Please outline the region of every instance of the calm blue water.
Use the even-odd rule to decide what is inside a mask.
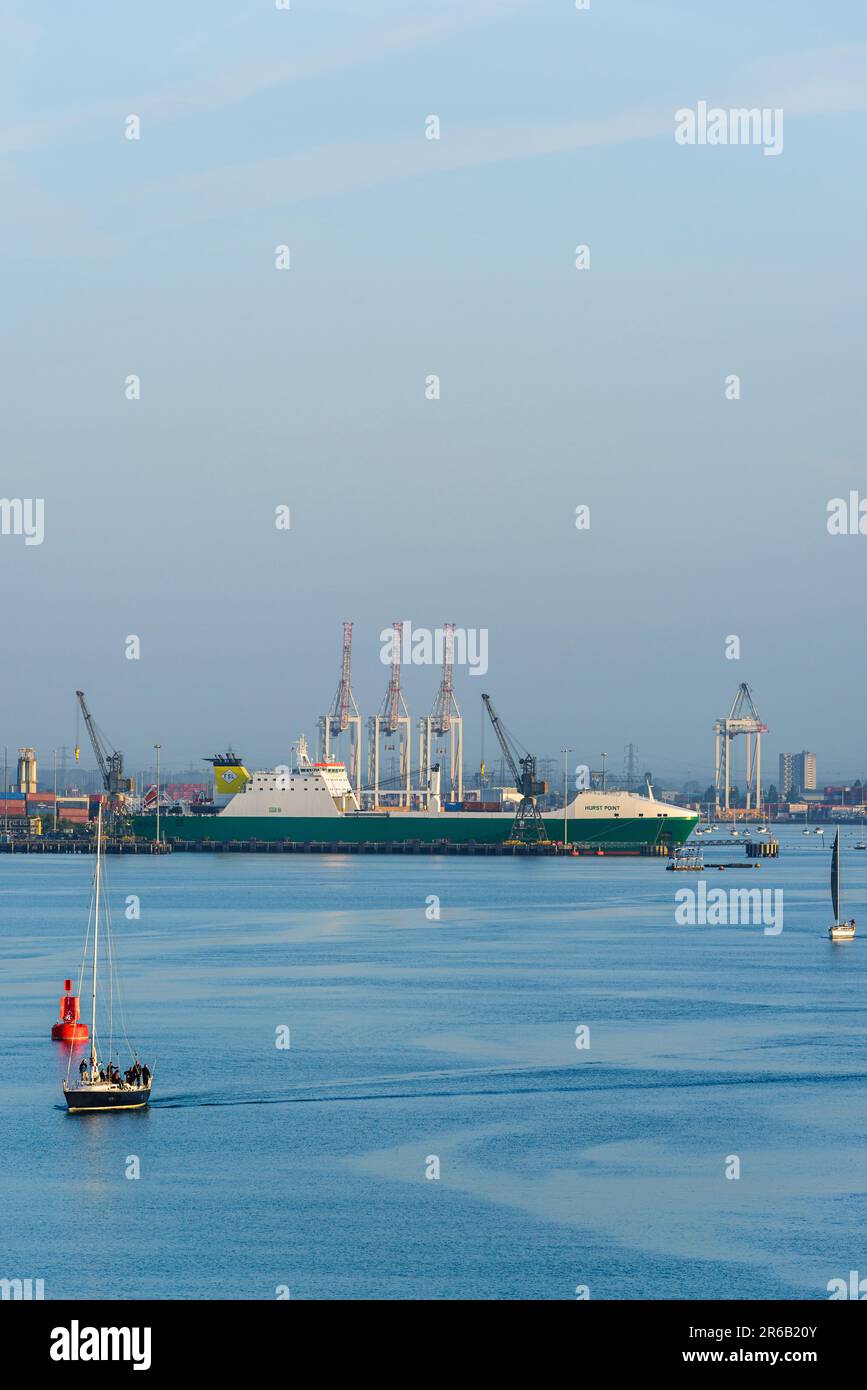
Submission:
[[[793,828],[777,863],[704,876],[709,887],[783,887],[784,931],[774,938],[757,926],[679,927],[674,921],[674,893],[699,876],[667,873],[659,860],[542,861],[198,855],[110,860],[110,896],[131,1032],[145,1057],[158,1053],[154,1102],[148,1112],[69,1117],[59,1095],[68,1050],[48,1039],[64,974],[78,975],[92,864],[88,858],[0,857],[0,942],[4,982],[0,1053],[3,1276],[44,1278],[47,1297],[273,1298],[281,1284],[296,1298],[570,1298],[585,1283],[594,1298],[823,1298],[828,1279],[867,1268],[867,1172],[864,1167],[867,950],[867,853],[849,851],[844,868],[863,939],[834,947],[827,941],[829,849]],[[141,897],[141,921],[123,917],[127,894]],[[590,1050],[575,1050],[576,1026],[590,1025]],[[729,1154],[740,1157],[740,1180],[724,1177]],[[431,894],[442,900],[439,922],[424,915]],[[292,1030],[289,1050],[274,1046],[281,1025]],[[439,1159],[440,1179],[424,1176],[431,1155]],[[132,1156],[140,1160],[140,1180],[124,1176]],[[736,847],[707,857],[742,859]]]

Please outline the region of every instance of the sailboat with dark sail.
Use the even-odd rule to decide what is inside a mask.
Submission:
[[[829,937],[835,941],[852,940],[855,936],[855,919],[851,918],[848,922],[840,919],[840,833],[839,828],[836,833],[832,854],[831,869],[831,892],[834,921],[828,928]]]
[[[118,1010],[124,1038],[130,1053],[130,1066],[121,1075],[119,1057],[112,1063],[114,1004],[116,976],[110,917],[107,900],[102,892],[103,861],[102,810],[100,805],[97,827],[96,862],[91,910],[93,931],[90,1048],[89,1060],[81,1060],[78,1078],[70,1082],[74,1042],[70,1043],[67,1077],[63,1083],[63,1093],[69,1112],[139,1109],[147,1105],[150,1098],[153,1076],[152,1069],[141,1065],[126,1035],[122,1008],[118,990]],[[99,969],[100,925],[104,942],[105,971],[108,999],[108,1035],[105,1059],[100,1060],[100,1047],[97,1030],[97,999],[100,988]],[[82,969],[83,974],[87,961],[91,922],[89,918]]]

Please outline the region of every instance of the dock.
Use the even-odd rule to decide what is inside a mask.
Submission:
[[[47,854],[90,855],[95,853],[95,841],[82,837],[52,839],[39,836],[0,837],[0,854]],[[103,850],[105,854],[166,854],[172,852],[170,843],[162,841],[158,843],[147,840],[104,841]]]
[[[170,842],[173,852],[182,853],[289,854],[405,855],[432,855],[506,857],[524,856],[545,857],[573,857],[576,848],[558,843],[538,844],[511,844],[468,841],[458,842],[443,840],[427,842],[415,840],[397,841],[304,841],[247,839],[243,840],[192,840],[174,839]],[[588,849],[584,853],[596,853]]]
[[[770,840],[750,841],[746,842],[746,851],[747,857],[752,858],[778,857],[779,853],[779,841],[775,839]]]
[[[174,838],[158,842],[140,837],[124,837],[105,840],[104,853],[113,855],[187,853],[280,854],[414,855],[462,857],[555,857],[579,858],[669,856],[668,844],[636,846],[621,845],[601,849],[594,844],[553,842],[540,844],[515,844],[468,841],[456,842],[447,840],[357,841],[223,840]],[[90,854],[94,852],[93,841],[84,837],[51,838],[40,836],[21,836],[0,842],[0,853],[49,854]]]
[[[174,852],[199,853],[316,854],[383,855],[446,855],[454,857],[618,857],[667,856],[670,848],[664,844],[638,846],[624,844],[601,848],[592,843],[572,842],[565,844],[561,842],[518,844],[469,840],[458,842],[442,839],[430,841],[413,840],[393,841],[308,841],[298,842],[287,840],[184,840],[176,837],[171,842]]]
[[[532,844],[474,841],[457,842],[448,840],[350,841],[333,840],[303,841],[251,839],[161,839],[158,843],[148,837],[121,836],[104,840],[105,853],[112,855],[149,855],[179,853],[405,855],[475,857],[573,857],[662,858],[675,860],[683,854],[683,848],[662,841],[643,845],[615,844],[602,848],[587,842]],[[0,835],[0,854],[94,854],[94,843],[89,836]],[[742,842],[747,858],[758,860],[779,856],[779,840]],[[688,847],[700,854],[707,847],[739,848],[728,839]],[[703,866],[705,870],[735,866],[710,863]],[[690,864],[693,869],[702,865]]]

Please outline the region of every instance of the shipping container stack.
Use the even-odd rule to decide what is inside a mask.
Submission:
[[[91,799],[86,795],[56,795],[52,792],[38,792],[29,794],[20,794],[0,799],[0,821],[4,825],[8,815],[10,829],[28,829],[37,834],[53,827],[56,813],[57,822],[69,825],[87,825],[91,817]]]
[[[0,832],[4,832],[7,828],[10,833],[14,832],[19,833],[26,832],[28,828],[26,809],[26,800],[23,794],[4,798],[0,797]]]

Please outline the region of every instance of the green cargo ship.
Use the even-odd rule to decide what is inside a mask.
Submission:
[[[436,775],[424,810],[361,810],[342,763],[335,760],[313,763],[301,756],[295,766],[250,774],[237,759],[214,759],[217,793],[230,795],[225,804],[160,817],[160,837],[173,842],[275,842],[331,844],[372,843],[501,843],[510,838],[515,808],[498,811],[443,810]],[[650,845],[675,847],[686,842],[698,819],[695,812],[626,791],[580,791],[564,811],[543,816],[549,838],[586,848],[638,853]],[[132,816],[132,831],[138,837],[154,839],[157,826],[155,813]]]

